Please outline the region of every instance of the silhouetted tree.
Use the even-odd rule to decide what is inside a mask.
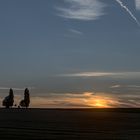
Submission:
[[[9,91],[9,95],[5,97],[2,103],[2,105],[6,107],[7,108],[12,107],[14,102],[14,97],[13,90],[11,88]]]
[[[20,105],[21,107],[25,107],[28,108],[30,103],[30,96],[28,88],[26,88],[24,92],[24,99],[20,101]]]

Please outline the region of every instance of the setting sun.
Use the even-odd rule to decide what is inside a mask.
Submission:
[[[107,101],[106,100],[98,99],[93,102],[95,102],[94,106],[97,107],[101,108],[110,107],[107,105]]]
[[[92,96],[86,100],[86,104],[90,106],[90,107],[103,108],[109,108],[113,106],[111,105],[116,106],[117,105],[117,101],[114,99],[110,97],[98,96]]]

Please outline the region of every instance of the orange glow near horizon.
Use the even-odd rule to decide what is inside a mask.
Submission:
[[[111,97],[104,95],[97,95],[89,94],[88,98],[84,100],[85,104],[91,107],[98,108],[106,108],[117,107],[118,106],[118,102],[116,98]],[[87,95],[86,93],[85,95]]]
[[[108,102],[107,100],[103,99],[94,99],[93,101],[89,100],[89,105],[94,107],[101,108],[105,108],[109,107]]]
[[[108,95],[104,93],[98,93],[98,96],[97,93],[89,92],[85,92],[81,94],[66,93],[68,94],[53,94],[49,96],[35,96],[31,97],[31,100],[30,107],[41,108],[108,108],[117,107],[119,104],[119,102],[116,97],[113,97]],[[15,96],[15,104],[17,104],[18,105],[20,100],[23,98],[19,96]]]
[[[52,98],[46,97],[36,97],[32,98],[32,106],[35,107],[43,107],[60,108],[58,107],[63,108],[86,108],[84,107],[89,108],[87,107],[92,108],[109,108],[116,107],[118,106],[118,102],[116,98],[110,97],[103,95],[95,95],[89,92],[86,92],[81,95],[82,94],[68,94],[64,96],[59,95],[59,97],[55,97],[55,96]]]

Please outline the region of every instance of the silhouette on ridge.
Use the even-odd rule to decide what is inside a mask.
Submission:
[[[22,107],[24,107],[28,108],[30,103],[30,96],[28,88],[26,88],[24,92],[24,99],[20,101],[20,104],[18,104]]]
[[[7,108],[12,107],[14,102],[14,97],[13,90],[11,88],[9,91],[9,95],[5,97],[2,103],[2,105],[6,107]]]

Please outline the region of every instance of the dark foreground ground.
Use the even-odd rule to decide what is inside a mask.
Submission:
[[[38,140],[42,139],[51,140],[55,140],[59,139],[64,140],[102,140],[140,140],[140,109],[77,109],[73,110],[63,109],[25,109],[0,109],[0,140],[6,140],[4,139],[15,140],[20,140],[27,139]]]

